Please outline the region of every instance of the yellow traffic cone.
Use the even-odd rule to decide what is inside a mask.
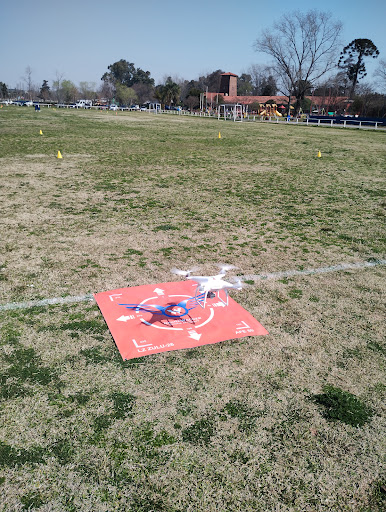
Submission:
[[[321,153],[319,149],[317,156],[319,159],[321,157]]]
[[[221,139],[221,133],[219,131],[218,138]]]
[[[40,135],[43,135],[43,133],[41,129],[40,131]]]
[[[59,150],[57,156],[58,159],[62,159],[63,158],[61,153]]]

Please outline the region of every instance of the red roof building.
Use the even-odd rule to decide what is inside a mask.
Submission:
[[[218,104],[218,95],[221,95],[225,104],[239,104],[247,106],[257,103],[263,105],[267,103],[273,103],[280,107],[280,105],[288,106],[288,96],[277,95],[273,96],[237,96],[237,81],[238,75],[229,72],[221,74],[221,79],[219,92],[209,92],[205,93],[208,105],[215,106]],[[343,110],[348,108],[348,98],[342,96],[338,97],[334,96],[306,96],[311,102],[311,111],[314,109],[319,111],[323,109],[328,110]]]

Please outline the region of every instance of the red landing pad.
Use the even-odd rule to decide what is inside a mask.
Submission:
[[[178,304],[194,296],[197,284],[190,281],[181,281],[112,290],[95,294],[95,299],[103,315],[123,359],[130,359],[156,353],[194,347],[247,336],[268,335],[265,328],[229,296],[228,307],[217,296],[207,299],[204,309],[197,303],[185,316],[177,317],[184,311]],[[121,304],[139,305],[153,310],[152,312],[141,310],[140,307],[129,309]],[[189,302],[190,307],[195,304],[194,300]],[[225,295],[220,296],[225,299]]]

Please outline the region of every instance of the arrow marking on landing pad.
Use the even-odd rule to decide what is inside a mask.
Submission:
[[[139,348],[150,346],[153,344],[151,343],[146,344],[138,345],[135,339],[132,339],[133,342],[136,347]],[[145,340],[144,340],[142,341],[147,341]],[[141,342],[139,343],[144,343],[142,342]]]
[[[163,295],[164,295],[164,290],[163,290],[159,288],[154,289],[156,290],[152,290],[156,293],[157,293],[158,296]]]
[[[250,328],[250,326],[244,321],[239,322],[241,323],[236,324],[236,329],[243,329]]]
[[[194,339],[197,340],[199,340],[202,335],[203,334],[200,334],[195,331],[192,330],[188,332],[189,336]]]
[[[114,301],[114,297],[118,297],[122,296],[122,293],[118,294],[115,294],[109,295],[110,301]]]
[[[134,315],[126,316],[123,315],[117,319],[117,321],[121,321],[125,322],[131,319],[134,319],[135,317]]]

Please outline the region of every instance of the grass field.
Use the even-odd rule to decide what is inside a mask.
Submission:
[[[0,311],[1,331],[0,380],[0,510],[173,512],[266,511],[380,511],[386,508],[385,454],[385,266],[254,282],[233,297],[260,321],[270,334],[122,361],[101,314],[94,302]],[[216,120],[138,113],[44,110],[10,107],[0,110],[1,219],[0,304],[87,294],[123,287],[174,280],[169,269],[199,264],[202,272],[213,272],[216,261],[237,265],[239,276],[385,259],[385,132],[252,123],[220,122]],[[60,149],[64,159],[55,158]]]

